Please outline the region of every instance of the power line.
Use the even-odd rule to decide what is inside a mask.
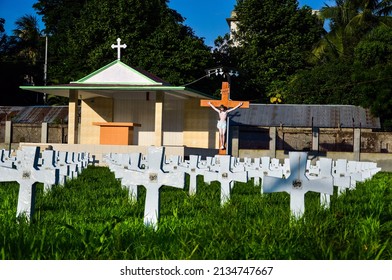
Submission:
[[[181,87],[185,87],[192,84],[197,82],[209,76],[209,74],[207,74],[193,81],[186,84],[179,86]]]

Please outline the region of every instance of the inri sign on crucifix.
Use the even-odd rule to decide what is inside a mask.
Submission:
[[[120,60],[121,54],[121,48],[125,48],[124,49],[128,46],[125,44],[122,45],[120,44],[121,40],[120,38],[117,38],[117,45],[113,44],[112,43],[111,48],[117,48],[117,59]]]

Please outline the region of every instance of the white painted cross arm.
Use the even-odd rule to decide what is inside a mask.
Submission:
[[[120,153],[116,154],[113,154],[112,156],[112,160],[108,162],[109,169],[114,173],[116,179],[120,179],[123,178],[123,171],[127,169],[129,169],[130,163],[130,154],[124,153]]]
[[[216,181],[220,182],[221,188],[221,205],[224,205],[230,198],[230,193],[235,181],[240,182],[247,182],[248,178],[247,172],[245,171],[236,172],[232,172],[231,168],[232,164],[231,163],[232,157],[228,155],[223,155],[221,156],[217,156],[217,163],[219,167],[218,171],[205,171],[204,176],[205,181],[211,182],[212,181]]]
[[[127,166],[124,166],[124,168],[116,171],[122,173],[116,176],[116,178],[121,178],[121,185],[128,190],[129,196],[130,201],[133,203],[137,201],[138,194],[137,191],[138,191],[137,184],[130,182],[129,177],[133,175],[131,173],[130,171],[142,172],[141,166],[142,154],[140,153],[133,153],[129,154],[129,162]]]
[[[338,189],[337,195],[339,196],[339,195],[343,193],[348,189],[355,189],[356,185],[356,181],[355,180],[351,180],[351,176],[348,174],[347,169],[347,160],[345,159],[337,159],[334,163],[332,170],[332,175],[334,179],[334,184]]]
[[[59,151],[58,154],[58,163],[60,166],[67,165],[69,169],[67,176],[71,178],[71,179],[76,178],[77,178],[79,172],[78,165],[73,162],[72,159],[72,152],[64,151]]]
[[[263,173],[261,163],[261,158],[254,158],[254,161],[252,162],[248,160],[246,162],[246,170],[248,173],[248,177],[254,179],[254,185],[256,186],[260,186],[260,180],[262,179],[263,175]]]
[[[310,191],[332,195],[333,193],[333,177],[310,180],[305,176],[306,169],[307,153],[305,152],[289,152],[290,164],[290,176],[286,179],[265,176],[262,182],[264,191],[264,193],[281,192],[286,192],[290,194],[290,208],[293,216],[297,218],[303,215],[305,208],[305,194]]]
[[[185,186],[185,173],[180,171],[172,172],[167,172],[163,171],[164,157],[164,147],[149,147],[148,152],[148,169],[140,171],[127,170],[124,172],[124,176],[122,180],[122,184],[135,185],[143,185],[146,189],[146,197],[144,213],[144,224],[156,228],[158,223],[160,208],[159,198],[160,196],[159,190],[163,185],[183,189]]]
[[[57,167],[56,164],[56,152],[53,150],[46,150],[42,152],[42,162],[41,166],[39,166],[40,170],[44,170],[52,172],[54,176],[59,176],[59,179],[58,183],[62,185],[65,183],[66,178],[67,177],[63,174],[67,172],[66,167]],[[52,185],[46,183],[45,185],[44,183],[44,191],[48,191]]]
[[[12,168],[16,159],[17,158],[12,158],[8,155],[10,155],[9,151],[8,151],[4,149],[0,150],[0,166]]]
[[[17,152],[17,160],[16,165],[17,169],[2,167],[0,169],[1,176],[0,181],[5,182],[10,182],[14,181],[18,182],[20,186],[19,190],[17,212],[17,216],[25,215],[30,220],[34,212],[35,196],[36,188],[35,186],[37,182],[51,185],[59,183],[59,171],[53,172],[50,170],[40,170],[38,167],[38,163],[40,151],[39,147],[27,147],[26,149]]]
[[[204,174],[207,169],[207,167],[201,164],[201,156],[199,155],[190,155],[188,161],[186,161],[181,165],[179,165],[178,170],[183,171],[189,175],[190,176],[189,185],[189,194],[191,195],[195,195],[197,191],[197,176],[200,175],[204,176]]]

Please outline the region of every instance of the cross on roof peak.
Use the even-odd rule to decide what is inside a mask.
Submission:
[[[113,44],[112,43],[111,48],[117,48],[117,60],[120,60],[121,54],[121,48],[125,48],[124,49],[128,46],[125,44],[122,45],[120,44],[121,40],[120,38],[117,38],[117,45]]]

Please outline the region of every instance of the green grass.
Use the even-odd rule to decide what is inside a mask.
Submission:
[[[107,168],[90,166],[76,179],[68,182],[63,186],[54,186],[50,192],[43,194],[43,185],[37,184],[36,211],[30,224],[22,218],[15,218],[18,190],[17,183],[0,183],[0,259],[58,259],[67,260],[102,259],[106,260],[139,259],[271,259],[296,259],[300,260],[313,259],[350,259],[357,260],[392,259],[392,173],[379,173],[369,181],[357,184],[357,189],[331,199],[331,206],[327,209],[320,208],[318,193],[306,193],[306,213],[300,220],[290,219],[289,195],[285,193],[260,194],[260,189],[251,183],[238,183],[233,187],[230,203],[220,207],[220,188],[218,183],[204,184],[199,176],[197,195],[190,197],[186,191],[168,187],[161,188],[161,206],[159,226],[156,231],[143,225],[145,189],[140,186],[138,203],[130,204],[127,193]]]

